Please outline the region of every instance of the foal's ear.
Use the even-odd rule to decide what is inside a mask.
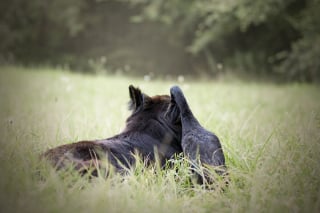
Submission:
[[[129,105],[129,109],[135,111],[141,107],[143,106],[144,98],[144,94],[142,94],[140,89],[138,88],[133,87],[135,86],[130,85],[129,88],[130,100]]]

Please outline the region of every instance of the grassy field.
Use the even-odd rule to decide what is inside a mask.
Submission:
[[[296,84],[278,85],[267,83],[257,84],[253,83],[212,81],[192,82],[187,81],[180,84],[195,114],[203,125],[214,132],[220,137],[230,172],[231,183],[225,192],[204,190],[201,186],[188,187],[174,178],[176,171],[169,170],[157,175],[148,170],[131,174],[124,178],[116,176],[109,179],[95,178],[91,183],[70,172],[59,176],[46,162],[39,162],[39,154],[51,147],[79,140],[104,138],[117,134],[124,126],[125,120],[129,113],[127,109],[129,83],[138,86],[148,94],[169,94],[169,88],[178,82],[151,81],[147,82],[140,79],[111,76],[89,76],[47,69],[26,69],[15,67],[0,67],[0,106],[1,138],[0,159],[1,163],[0,190],[0,212],[171,212],[320,212],[320,88],[316,86]]]

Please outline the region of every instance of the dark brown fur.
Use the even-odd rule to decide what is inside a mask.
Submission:
[[[86,173],[90,169],[100,167],[103,160],[107,160],[115,169],[116,171],[120,172],[124,169],[134,165],[135,161],[133,154],[137,152],[146,162],[155,162],[155,149],[157,152],[162,164],[163,164],[174,155],[182,152],[181,141],[181,125],[179,111],[170,105],[172,99],[167,95],[159,95],[151,97],[145,94],[141,93],[140,89],[129,86],[130,102],[130,108],[133,112],[127,119],[125,129],[119,134],[109,138],[100,140],[84,141],[63,145],[46,151],[42,156],[49,160],[58,170],[72,164],[76,170],[82,173]],[[92,174],[97,176],[97,172],[95,169]]]

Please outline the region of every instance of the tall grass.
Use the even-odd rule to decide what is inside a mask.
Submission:
[[[115,175],[108,179],[98,178],[89,181],[70,171],[58,173],[38,158],[40,153],[51,147],[84,139],[106,138],[119,132],[123,127],[127,116],[128,84],[137,85],[149,95],[168,94],[170,86],[178,82],[151,81],[146,82],[139,79],[111,76],[87,76],[49,69],[27,69],[15,67],[0,67],[0,107],[1,137],[0,158],[1,166],[0,189],[0,204],[1,212],[320,212],[320,102],[319,87],[310,85],[292,84],[284,85],[210,81],[180,83],[194,113],[205,127],[213,131],[220,137],[225,154],[231,180],[227,189],[223,192],[216,190],[207,190],[198,185],[191,187],[187,182],[189,173],[183,161],[176,163],[180,170],[170,169],[160,172],[154,172],[155,168],[144,169],[144,165],[140,164],[125,176]]]

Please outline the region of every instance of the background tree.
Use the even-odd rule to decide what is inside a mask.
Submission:
[[[58,0],[53,1],[41,0],[24,1],[20,0],[3,0],[0,4],[0,56],[3,61],[13,61],[25,64],[65,64],[76,70],[91,71],[101,69],[129,74],[155,74],[159,75],[176,74],[185,74],[196,75],[203,74],[214,77],[226,71],[235,73],[276,78],[291,81],[318,81],[320,77],[319,53],[320,49],[320,25],[319,20],[320,0],[270,0],[258,1],[240,0],[236,1],[226,0],[156,0],[72,0],[68,1]]]

